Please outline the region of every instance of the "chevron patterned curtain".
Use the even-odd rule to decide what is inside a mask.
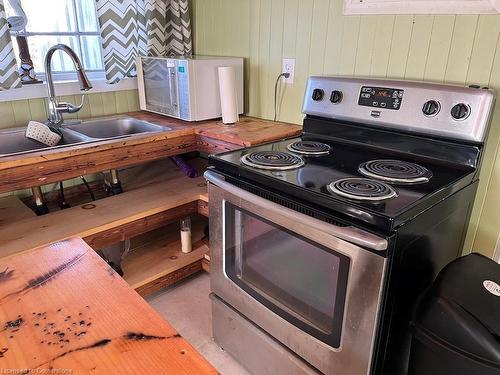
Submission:
[[[135,60],[138,55],[160,56],[181,55],[192,55],[191,25],[189,13],[188,0],[96,0],[98,16],[103,47],[106,76],[109,83],[115,83],[127,76],[135,76]]]
[[[17,68],[18,68],[12,44],[9,26],[6,19],[6,15],[3,0],[0,0],[0,90],[4,90],[21,87],[21,81],[19,77]]]

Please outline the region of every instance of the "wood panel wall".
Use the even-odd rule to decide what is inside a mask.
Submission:
[[[117,91],[97,93],[90,93],[86,95],[84,106],[79,112],[71,115],[65,114],[65,119],[77,118],[81,119],[100,116],[117,114],[139,110],[138,90],[124,90],[122,91]],[[26,126],[29,120],[45,121],[48,115],[47,110],[47,98],[38,98],[36,99],[30,99],[0,102],[0,129],[18,126]],[[66,96],[61,96],[60,100],[77,104],[80,103],[80,95],[70,95]]]
[[[417,15],[343,16],[341,0],[191,0],[194,23],[195,50],[197,54],[242,56],[246,58],[246,109],[251,116],[273,118],[273,94],[276,76],[281,72],[281,58],[296,58],[295,84],[284,87],[279,116],[281,120],[300,124],[302,120],[301,107],[307,77],[313,74],[384,77],[468,84],[473,83],[490,86],[500,91],[500,15]],[[481,181],[464,250],[474,249],[488,255],[493,254],[500,228],[500,161],[499,150],[500,128],[500,105],[497,104],[481,173]]]

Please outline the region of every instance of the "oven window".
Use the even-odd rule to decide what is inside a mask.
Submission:
[[[346,257],[254,215],[226,202],[225,220],[226,224],[226,273],[234,282],[260,302],[288,321],[332,346],[339,347],[349,265],[349,259]]]

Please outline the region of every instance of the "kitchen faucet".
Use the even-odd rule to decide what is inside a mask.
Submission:
[[[48,103],[49,115],[47,123],[49,125],[58,126],[62,124],[63,120],[62,113],[76,113],[83,107],[84,101],[84,95],[82,95],[82,99],[79,105],[63,102],[59,102],[56,96],[52,77],[51,62],[53,54],[56,50],[61,50],[67,53],[73,62],[77,73],[81,91],[86,91],[91,90],[92,86],[78,57],[72,49],[66,45],[62,44],[58,44],[51,47],[48,51],[45,58],[45,68],[48,92]]]

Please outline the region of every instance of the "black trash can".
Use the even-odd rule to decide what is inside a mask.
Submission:
[[[412,324],[412,342],[408,375],[500,375],[500,265],[488,258],[475,253],[454,260],[440,272],[433,285],[423,296],[417,306]]]

